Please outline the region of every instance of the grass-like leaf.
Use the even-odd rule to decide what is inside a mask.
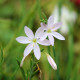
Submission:
[[[24,70],[21,66],[20,68],[20,63],[16,58],[16,60],[18,64],[20,69],[23,76],[24,80],[27,80],[26,77]]]
[[[0,58],[0,80],[1,80],[2,74],[2,69],[3,57],[3,50],[1,46]]]
[[[45,51],[43,50],[45,49],[41,49],[41,52]]]
[[[3,50],[1,46],[1,50],[0,59],[0,64],[2,64],[3,60]]]

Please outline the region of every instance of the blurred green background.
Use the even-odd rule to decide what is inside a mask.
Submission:
[[[56,57],[55,57],[53,48],[52,46],[48,47],[40,46],[41,49],[45,49],[44,50],[41,55],[41,59],[39,60],[38,64],[40,68],[41,72],[33,76],[32,80],[80,80],[80,0],[41,0],[38,3],[38,0],[0,0],[0,51],[1,49],[0,55],[0,80],[24,80],[23,76],[19,68],[19,66],[17,63],[16,59],[20,60],[18,61],[20,62],[23,56],[23,54],[24,50],[27,45],[25,45],[21,44],[16,41],[16,37],[21,36],[26,36],[24,32],[24,28],[25,24],[27,26],[35,32],[40,26],[40,22],[41,18],[40,18],[42,15],[42,19],[45,19],[44,14],[48,17],[53,14],[54,16],[54,22],[58,21],[62,21],[64,25],[62,26],[66,26],[67,24],[67,28],[64,27],[58,31],[65,37],[65,41],[60,41],[56,39],[55,38],[55,43],[54,48],[55,46]],[[48,53],[52,56],[56,63],[58,67],[58,70],[56,71],[52,69],[52,68],[49,64],[44,53]],[[25,61],[24,62],[23,68],[26,74],[30,69],[30,65],[31,55],[27,56]],[[72,16],[71,17],[73,10],[75,15]],[[63,6],[67,7],[63,9]],[[58,12],[57,12],[54,10],[58,10]],[[2,52],[3,50],[3,54],[2,56]],[[41,7],[41,12],[40,10]],[[2,51],[1,48],[2,46]],[[57,9],[56,7],[57,5]],[[74,22],[73,20],[74,18]],[[56,17],[57,16],[59,17]]]

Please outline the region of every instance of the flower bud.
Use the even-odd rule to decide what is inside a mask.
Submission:
[[[55,62],[49,54],[47,54],[47,57],[48,61],[54,70],[57,70],[57,66]]]

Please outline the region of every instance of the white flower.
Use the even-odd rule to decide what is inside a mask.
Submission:
[[[47,57],[48,61],[54,70],[57,70],[57,66],[55,62],[49,54],[47,54]]]
[[[62,6],[61,11],[61,21],[63,24],[61,28],[60,27],[60,32],[63,34],[67,34],[69,31],[68,27],[68,23],[71,23],[69,24],[73,25],[77,17],[77,15],[75,11],[72,11],[67,8],[68,7]],[[54,17],[55,18],[54,23],[57,23],[59,19],[59,12],[58,8],[59,10],[58,6],[55,6],[54,10],[52,14]]]
[[[26,25],[24,28],[25,34],[26,32],[27,37],[23,36],[21,36],[15,39],[20,43],[24,44],[28,44],[29,45],[25,48],[24,52],[24,56],[21,62],[20,66],[24,65],[23,64],[23,62],[26,56],[28,56],[28,55],[33,49],[35,57],[39,60],[41,55],[40,49],[38,45],[38,43],[42,45],[49,46],[50,44],[49,40],[46,39],[42,41],[39,40],[39,36],[40,37],[43,30],[43,27],[38,28],[38,29],[35,34],[35,37],[32,31],[31,32],[31,28],[30,30]]]
[[[43,40],[47,38],[48,35],[48,38],[52,46],[54,45],[54,38],[52,37],[54,37],[60,40],[65,40],[65,39],[62,35],[55,31],[58,29],[59,29],[62,24],[61,22],[55,23],[54,25],[53,16],[50,16],[48,20],[48,23],[47,24],[41,23],[41,27],[45,28],[44,29],[44,32],[42,36],[41,38],[40,36],[40,40]]]

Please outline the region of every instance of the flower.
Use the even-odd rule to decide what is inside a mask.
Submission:
[[[47,57],[48,61],[54,70],[57,70],[57,66],[55,62],[49,54],[47,54]]]
[[[54,23],[53,18],[53,16],[50,16],[48,20],[48,23],[47,24],[41,23],[41,27],[45,28],[44,29],[44,31],[42,37],[40,37],[40,39],[41,41],[45,39],[45,37],[46,39],[48,35],[48,38],[52,46],[54,45],[54,38],[52,37],[54,37],[60,40],[65,40],[65,39],[62,35],[55,31],[58,29],[59,29],[62,24],[61,22],[55,23],[54,25],[53,21]]]
[[[77,17],[77,15],[75,11],[72,11],[67,8],[68,7],[62,6],[61,11],[61,21],[63,24],[61,28],[60,27],[60,32],[65,35],[68,34],[69,30],[68,25],[69,22],[73,27],[73,25]],[[59,11],[58,13],[59,9],[58,6],[55,6],[54,10],[52,14],[53,16],[54,14],[55,21],[54,19],[54,23],[57,23],[59,19],[59,13],[58,15]]]
[[[28,44],[29,45],[25,48],[24,52],[24,56],[21,62],[20,66],[24,65],[23,64],[23,62],[26,57],[26,55],[27,57],[32,50],[34,51],[34,54],[38,61],[40,58],[41,54],[40,49],[38,45],[38,43],[42,45],[49,46],[50,44],[49,40],[46,39],[42,41],[39,40],[39,38],[41,35],[43,28],[43,27],[38,28],[38,29],[35,34],[35,37],[32,31],[31,32],[31,28],[30,30],[26,25],[24,28],[25,33],[27,36],[28,37],[23,36],[17,37],[16,40],[20,43],[24,44]]]

